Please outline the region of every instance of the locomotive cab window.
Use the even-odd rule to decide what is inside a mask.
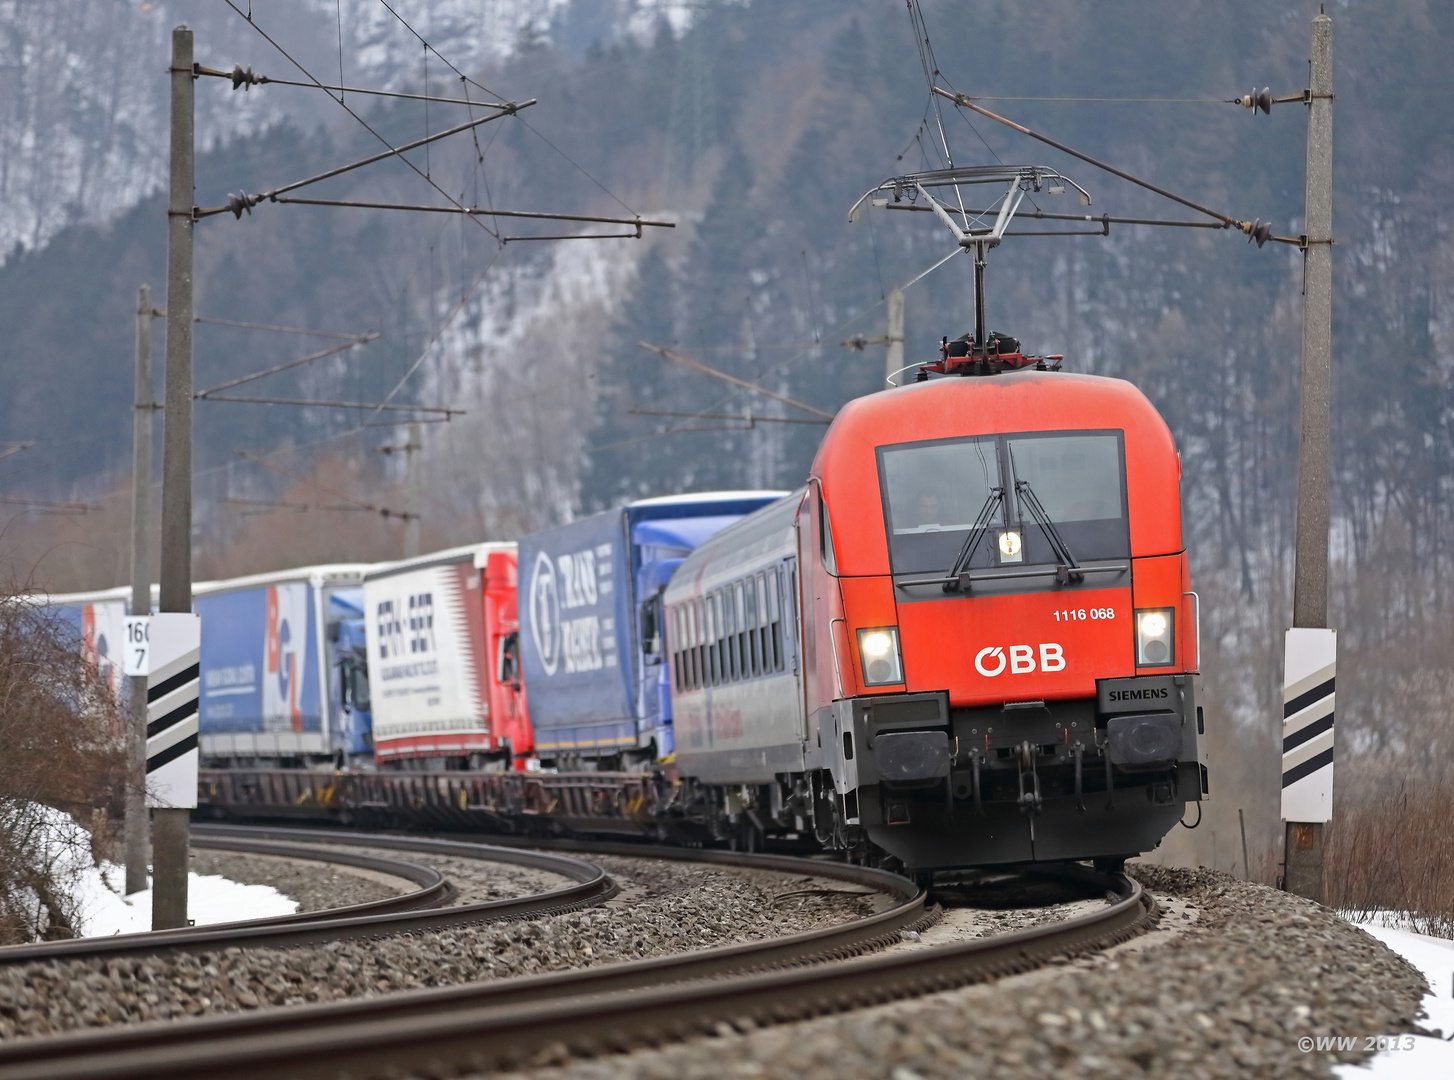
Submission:
[[[1078,562],[1129,557],[1123,440],[1121,431],[1061,431],[930,441],[879,447],[879,469],[892,567],[895,575],[947,573],[968,546],[973,551],[965,568],[986,569],[1004,565],[1053,565],[1059,561],[1051,535],[1055,533]]]
[[[998,443],[993,437],[908,444],[880,448],[880,477],[885,502],[891,557],[895,574],[947,571],[988,503],[990,523],[996,527],[1004,525],[1004,502],[990,499],[993,490],[1002,488]]]

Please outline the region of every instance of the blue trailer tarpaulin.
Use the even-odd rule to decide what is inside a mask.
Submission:
[[[521,662],[537,753],[547,758],[564,753],[583,756],[656,743],[659,750],[670,745],[668,712],[661,705],[659,654],[645,655],[639,638],[640,605],[652,600],[682,556],[746,514],[781,496],[771,491],[692,495],[643,501],[523,538],[519,549]]]
[[[621,512],[604,513],[527,538],[520,542],[520,614],[522,663],[537,751],[566,747],[635,746],[633,658],[618,646],[618,631],[628,631],[632,617]]]
[[[310,584],[282,583],[260,587],[198,597],[193,604],[206,629],[202,638],[200,725],[202,735],[244,732],[322,732],[319,710],[318,667]]]
[[[740,519],[741,514],[715,515],[692,518],[657,519],[637,521],[632,527],[631,533],[633,544],[640,546],[653,546],[675,549],[688,553],[723,529]]]

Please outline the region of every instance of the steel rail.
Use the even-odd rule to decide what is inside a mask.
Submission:
[[[0,963],[154,954],[164,952],[207,952],[233,947],[280,947],[408,933],[570,911],[600,903],[618,892],[615,882],[596,865],[574,858],[488,845],[355,834],[327,836],[336,844],[391,848],[524,866],[565,876],[573,884],[530,896],[443,907],[454,895],[453,887],[433,868],[358,853],[323,851],[294,843],[279,842],[283,837],[214,830],[194,826],[194,844],[259,854],[273,854],[353,865],[406,877],[425,885],[423,890],[383,901],[276,918],[100,938],[74,939],[0,948]]]
[[[157,1023],[0,1045],[0,1080],[48,1080],[82,1076],[113,1080],[249,1077],[266,1072],[272,1079],[391,1075],[421,1070],[434,1075],[517,1064],[554,1043],[580,1055],[620,1050],[714,1030],[722,1021],[764,1023],[791,1020],[948,988],[1029,969],[1058,956],[1099,949],[1134,935],[1151,921],[1155,905],[1134,881],[1115,875],[1113,902],[1101,911],[997,937],[859,959],[841,959],[896,938],[907,914],[926,926],[923,892],[903,877],[844,864],[738,853],[671,851],[669,858],[804,872],[872,885],[902,899],[897,906],[867,919],[772,941],[573,971],[399,994],[373,999],[269,1010],[181,1023]],[[590,845],[623,848],[633,855],[660,856],[624,845]],[[807,965],[812,959],[837,959],[843,962]]]

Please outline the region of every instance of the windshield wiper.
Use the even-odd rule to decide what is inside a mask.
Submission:
[[[1005,493],[1003,487],[993,487],[989,494],[943,584],[944,592],[955,592],[968,588],[970,581],[968,567],[980,542],[987,532],[994,513],[1003,504]]]
[[[1017,496],[1027,508],[1049,543],[1059,563],[1056,576],[1060,584],[1079,583],[1084,581],[1084,571],[1075,559],[1064,540],[1028,482],[1016,479],[1015,488]]]

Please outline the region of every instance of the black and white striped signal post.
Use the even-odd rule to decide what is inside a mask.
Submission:
[[[1284,887],[1291,892],[1322,902],[1324,895],[1323,830],[1332,817],[1336,667],[1336,630],[1316,628],[1294,628],[1286,632],[1283,703],[1281,818],[1287,823]]]
[[[197,807],[199,670],[200,650],[200,616],[189,613],[170,613],[151,616],[148,631],[150,656],[147,697],[146,780],[146,804],[153,809],[191,809]]]
[[[190,811],[197,806],[198,769],[200,617],[191,613],[166,613],[150,616],[146,630],[147,654],[146,804],[152,812],[154,859],[152,929],[168,929],[187,925],[187,883]]]

